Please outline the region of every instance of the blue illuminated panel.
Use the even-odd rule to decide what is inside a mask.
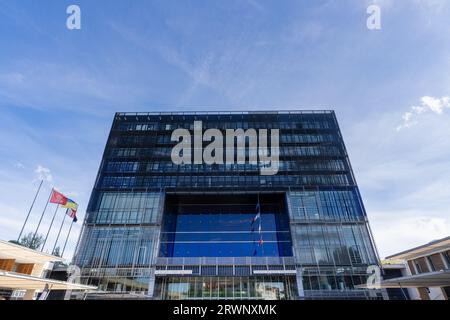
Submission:
[[[269,204],[261,205],[261,218],[253,221],[256,216],[256,205],[250,204],[233,205],[215,204],[203,205],[181,204],[179,205],[169,205],[164,216],[164,225],[161,238],[161,247],[160,256],[169,257],[227,257],[260,256],[292,256],[292,245],[287,214],[280,212],[279,205]]]

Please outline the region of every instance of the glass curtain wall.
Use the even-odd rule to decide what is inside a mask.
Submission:
[[[366,216],[334,111],[321,111],[181,113],[116,113],[91,196],[74,261],[81,268],[83,282],[97,284],[104,290],[118,292],[144,292],[147,287],[149,298],[153,296],[155,259],[214,257],[253,258],[294,256],[298,277],[278,276],[292,284],[297,283],[296,294],[284,293],[286,298],[323,297],[332,292],[350,292],[355,285],[364,282],[367,265],[378,263]],[[171,150],[178,143],[170,140],[173,130],[180,128],[187,129],[193,135],[194,121],[202,121],[203,130],[218,129],[223,133],[228,129],[279,129],[279,172],[272,176],[260,175],[261,166],[249,163],[191,164],[174,165],[171,160]],[[230,206],[188,206],[184,205],[169,207],[164,203],[167,194],[212,193],[226,195],[267,193],[272,194],[286,194],[286,207],[283,212],[269,206],[261,206],[263,246],[255,246],[255,240],[260,240],[259,230],[252,231],[251,221],[255,204],[242,203],[238,212]],[[206,280],[206,286],[222,286],[222,277]],[[165,294],[160,292],[153,297],[186,297],[184,293]],[[237,277],[224,278],[225,287],[234,286]],[[258,151],[245,148],[246,159]],[[185,292],[184,288],[166,291]],[[249,281],[260,276],[249,275]],[[157,281],[173,282],[156,277]],[[194,289],[200,284],[194,279]],[[203,141],[203,149],[209,143]],[[164,207],[167,214],[163,218]]]

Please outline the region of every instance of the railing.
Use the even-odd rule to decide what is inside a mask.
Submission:
[[[196,265],[218,265],[229,266],[238,265],[242,266],[263,265],[295,265],[294,257],[190,257],[170,258],[158,257],[156,260],[156,266],[169,266]]]
[[[161,276],[178,274],[183,275],[188,273],[197,276],[250,276],[256,274],[296,274],[295,261],[293,257],[197,257],[193,258],[187,257],[182,258],[157,258],[156,263],[156,273]]]
[[[378,300],[382,299],[382,290],[373,290],[369,291],[367,290],[353,289],[341,290],[343,291],[335,290],[305,290],[303,299],[315,299],[313,300],[322,299],[351,299]]]

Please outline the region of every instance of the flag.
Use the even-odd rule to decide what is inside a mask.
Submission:
[[[66,205],[68,198],[61,193],[53,189],[52,188],[52,192],[50,200],[51,203],[54,203],[62,205]]]
[[[256,220],[260,218],[260,212],[258,212],[255,216],[254,218],[253,216],[252,223],[252,225],[255,221],[256,223]]]
[[[258,213],[254,216],[256,217],[253,217],[252,222],[252,224],[257,221],[260,217],[260,207],[259,194],[258,196],[258,202],[257,202],[255,210]]]
[[[76,211],[78,207],[78,204],[73,201],[74,200],[68,199],[67,199],[66,203],[63,205],[61,206],[64,208],[72,209]]]
[[[74,224],[75,223],[77,222],[77,218],[76,216],[77,210],[72,209],[68,209],[66,214],[70,216],[73,220]]]

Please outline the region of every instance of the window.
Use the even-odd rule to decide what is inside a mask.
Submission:
[[[414,262],[415,268],[416,266],[417,273],[422,273],[422,270],[420,264],[416,262]]]
[[[450,256],[449,251],[447,251],[443,253],[444,259],[445,259],[447,263],[447,267],[448,265],[450,268]]]
[[[99,198],[98,213],[89,219],[95,219],[95,223],[126,224],[138,224],[142,223],[147,224],[156,222],[156,216],[158,212],[160,195],[157,193],[152,193],[136,192],[132,193],[124,192],[103,192]]]
[[[426,258],[428,262],[431,269],[431,271],[436,271],[436,268],[434,264],[433,263],[432,259],[428,256]]]

